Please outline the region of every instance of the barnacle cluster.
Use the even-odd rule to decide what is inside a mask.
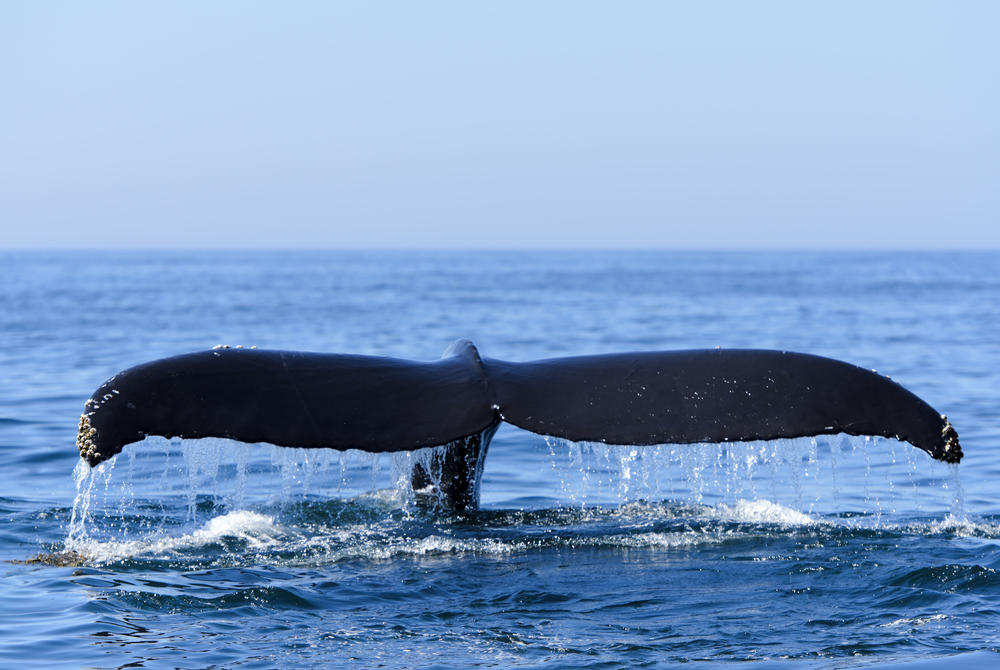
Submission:
[[[92,465],[98,463],[102,458],[97,449],[95,438],[97,434],[96,428],[92,425],[91,418],[98,409],[121,393],[116,389],[111,389],[106,393],[100,396],[95,395],[85,402],[86,411],[80,417],[76,444],[81,456]]]
[[[941,419],[945,422],[941,433],[944,444],[941,459],[948,463],[958,463],[964,455],[960,446],[957,432],[952,425],[946,416],[942,415]]]
[[[91,463],[98,461],[101,458],[94,441],[97,431],[91,424],[90,416],[94,412],[86,412],[81,414],[78,426],[78,432],[76,444],[82,458]],[[87,400],[87,406],[91,405],[92,401]]]

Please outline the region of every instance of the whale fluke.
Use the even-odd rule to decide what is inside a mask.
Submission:
[[[516,364],[486,362],[490,380],[495,389],[503,420],[528,430],[574,440],[636,445],[763,440],[841,433],[891,437],[911,443],[939,461],[957,462],[963,457],[956,434],[947,419],[906,388],[875,372],[829,358],[783,351],[717,349],[661,352],[647,352],[563,358]]]
[[[77,444],[82,457],[94,466],[149,435],[189,438],[218,437],[292,447],[319,447],[387,452],[446,446],[430,465],[434,474],[417,465],[411,477],[416,490],[436,481],[446,505],[460,510],[478,505],[478,483],[490,439],[502,420],[536,433],[570,439],[634,445],[758,440],[842,433],[892,437],[909,442],[938,460],[953,463],[963,458],[957,435],[950,422],[921,399],[887,377],[846,363],[812,355],[766,350],[703,350],[630,353],[562,358],[520,363],[481,358],[473,344],[460,339],[436,362],[418,362],[384,357],[222,348],[152,361],[120,372],[102,385],[87,402],[80,423]]]

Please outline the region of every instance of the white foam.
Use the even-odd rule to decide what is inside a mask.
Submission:
[[[304,544],[313,548],[329,548],[320,557],[322,562],[334,562],[351,559],[388,560],[395,558],[440,556],[464,554],[474,554],[498,556],[507,555],[527,549],[529,545],[523,542],[511,542],[488,538],[459,539],[441,535],[432,535],[421,538],[396,538],[374,537],[369,529],[359,527],[355,529],[312,538]]]
[[[941,520],[917,527],[911,526],[907,528],[914,531],[921,531],[933,534],[940,533],[948,533],[963,537],[980,537],[995,538],[1000,537],[1000,524],[977,521],[965,516],[957,516],[950,514]]]
[[[451,554],[474,553],[493,555],[507,555],[524,548],[521,542],[504,542],[490,538],[474,539],[459,539],[437,535],[433,535],[415,540],[408,540],[394,545],[370,548],[372,558],[390,558],[396,556],[427,556]]]
[[[75,551],[96,562],[106,562],[146,555],[156,556],[171,555],[179,550],[206,546],[230,538],[246,542],[249,547],[256,550],[267,549],[287,540],[296,533],[275,523],[273,517],[246,510],[237,510],[210,520],[200,528],[190,533],[174,537],[161,536],[123,541],[99,541],[86,538],[79,538],[67,543],[67,550]]]
[[[648,532],[638,534],[563,538],[551,536],[538,540],[512,540],[492,538],[466,538],[462,539],[436,534],[421,538],[383,540],[374,540],[345,547],[340,546],[326,554],[325,559],[330,562],[359,558],[374,560],[390,560],[396,558],[417,558],[469,554],[488,556],[506,556],[536,549],[542,546],[597,547],[649,548],[674,549],[721,542],[726,538],[718,535],[688,531],[681,533]],[[320,538],[314,538],[309,544],[321,544]]]
[[[880,627],[899,627],[904,626],[919,627],[932,622],[947,620],[949,617],[943,614],[936,614],[930,616],[906,618],[901,618],[884,624],[880,624]]]
[[[649,532],[630,535],[617,535],[604,538],[596,538],[594,544],[608,544],[630,548],[646,548],[677,549],[686,548],[698,545],[715,544],[723,542],[726,538],[724,534],[713,533],[711,534],[688,531],[679,533]]]
[[[771,523],[785,525],[810,525],[820,523],[817,519],[791,508],[780,505],[765,499],[755,500],[747,500],[741,499],[731,505],[721,504],[710,509],[710,515],[716,518],[732,521],[751,523]]]

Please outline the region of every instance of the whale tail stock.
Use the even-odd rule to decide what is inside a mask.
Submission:
[[[323,447],[385,453],[439,446],[429,462],[415,465],[411,478],[415,491],[434,485],[444,504],[459,511],[478,505],[478,486],[489,441],[502,420],[533,432],[575,440],[638,445],[761,440],[842,433],[891,437],[906,441],[944,462],[958,462],[963,456],[954,427],[923,400],[884,376],[840,361],[805,354],[762,350],[701,350],[594,355],[515,363],[482,358],[471,342],[459,340],[436,362],[420,362],[382,357],[221,348],[152,361],[121,372],[104,383],[87,402],[80,423],[77,444],[82,457],[94,466],[149,435],[189,438],[218,437],[292,447]]]

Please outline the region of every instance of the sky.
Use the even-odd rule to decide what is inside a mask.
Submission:
[[[0,248],[778,248],[1000,248],[1000,2],[891,1],[507,2],[43,2],[0,0]]]

